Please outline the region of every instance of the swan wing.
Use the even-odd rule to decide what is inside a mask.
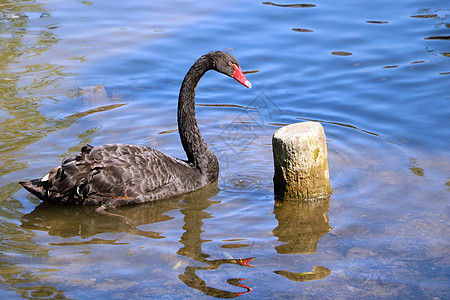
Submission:
[[[136,145],[112,144],[94,147],[88,145],[84,146],[79,154],[65,159],[60,166],[51,171],[40,180],[34,180],[35,184],[39,189],[41,195],[35,194],[42,199],[51,202],[85,204],[101,204],[108,203],[112,206],[120,206],[126,204],[146,202],[170,197],[179,193],[178,188],[183,184],[180,179],[187,175],[195,176],[195,170],[185,162],[148,147]]]

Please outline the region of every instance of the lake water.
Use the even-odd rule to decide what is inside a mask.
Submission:
[[[386,298],[449,299],[450,104],[450,9],[445,1],[423,0],[401,1],[314,1],[301,5],[296,2],[226,1],[155,1],[59,0],[13,1],[0,2],[0,202],[0,298],[202,298],[219,297],[303,299]],[[176,112],[178,89],[187,70],[199,56],[212,50],[229,50],[238,60],[253,85],[251,91],[218,73],[210,72],[201,80],[197,93],[197,116],[204,137],[220,161],[220,176],[217,184],[178,198],[160,202],[120,208],[113,211],[134,220],[135,229],[116,219],[95,214],[93,207],[72,207],[44,204],[19,186],[19,179],[40,177],[85,144],[130,143],[145,145],[184,159],[177,131]],[[271,137],[280,126],[305,121],[318,121],[325,127],[331,184],[334,191],[329,199],[308,203],[274,201]]]

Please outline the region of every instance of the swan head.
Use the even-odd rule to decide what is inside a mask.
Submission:
[[[212,58],[214,63],[213,68],[217,71],[226,75],[233,78],[248,88],[251,88],[251,83],[246,78],[241,69],[237,60],[234,56],[227,52],[221,51],[214,51],[209,53],[210,57]]]

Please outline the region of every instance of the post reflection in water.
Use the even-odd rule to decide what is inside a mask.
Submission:
[[[283,201],[275,199],[274,211],[275,217],[278,222],[278,226],[273,230],[273,234],[284,244],[276,246],[275,249],[279,254],[312,254],[317,252],[317,246],[321,237],[333,229],[329,225],[328,213],[330,196],[325,199],[310,201]],[[281,270],[274,271],[274,273],[285,277],[293,281],[307,281],[323,279],[332,273],[328,268],[321,266],[314,266],[312,271],[299,273],[289,271]]]

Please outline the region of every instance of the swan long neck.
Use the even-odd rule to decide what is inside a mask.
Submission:
[[[192,66],[186,75],[181,86],[178,103],[178,112],[177,117],[179,133],[182,144],[187,156],[188,162],[192,164],[210,179],[208,180],[215,181],[218,176],[218,163],[217,159],[204,140],[201,134],[197,123],[195,111],[195,100],[196,88],[202,76],[209,70],[213,68],[213,62],[206,54],[197,60]]]

